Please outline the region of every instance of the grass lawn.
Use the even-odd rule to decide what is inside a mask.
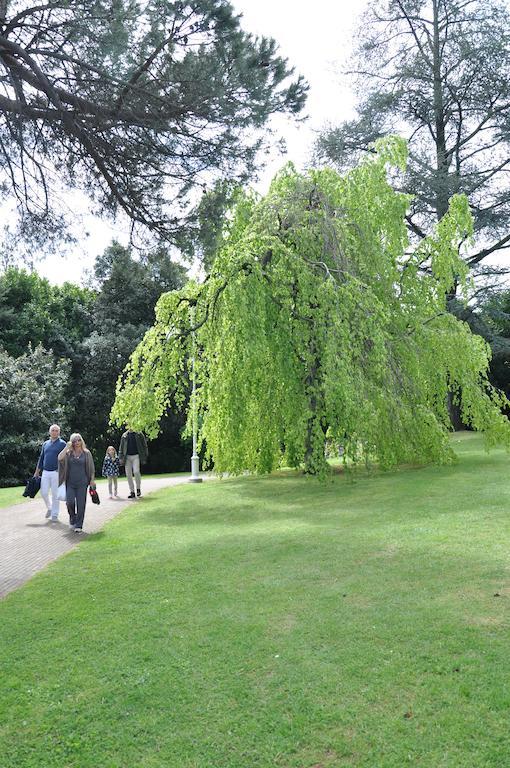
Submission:
[[[0,488],[0,509],[9,507],[29,500],[22,496],[25,486],[20,486],[18,487],[14,487]]]
[[[510,764],[510,518],[509,458],[502,450],[486,455],[477,435],[455,435],[460,461],[453,467],[408,469],[350,479],[340,475],[322,485],[290,473],[262,479],[246,478],[179,486],[143,499],[0,604],[0,766],[6,768],[321,768],[356,766],[371,768],[502,768]]]

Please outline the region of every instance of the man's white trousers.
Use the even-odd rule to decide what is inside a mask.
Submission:
[[[41,485],[40,490],[48,511],[51,511],[51,518],[55,520],[58,518],[59,510],[59,501],[57,497],[58,485],[58,470],[50,471],[43,469],[41,479]],[[51,493],[51,502],[50,499],[50,491]]]

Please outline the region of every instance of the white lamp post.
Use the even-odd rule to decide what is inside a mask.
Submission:
[[[197,419],[196,396],[196,373],[195,369],[196,347],[196,333],[193,329],[192,344],[192,443],[193,451],[191,459],[191,476],[189,482],[196,483],[201,483],[202,479],[199,475],[199,457],[197,453]],[[195,311],[193,307],[191,314],[191,321],[193,328],[195,324]]]

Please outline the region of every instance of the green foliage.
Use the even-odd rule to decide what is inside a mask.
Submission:
[[[510,292],[507,288],[499,291],[494,291],[483,297],[479,304],[472,308],[467,319],[473,330],[481,335],[490,343],[492,351],[491,368],[491,381],[499,388],[505,392],[510,397]]]
[[[130,355],[154,321],[154,308],[162,292],[180,288],[184,284],[186,269],[171,260],[166,249],[161,248],[141,254],[136,260],[130,250],[114,241],[96,260],[94,268],[95,282],[98,286],[93,330],[83,344],[83,361],[79,375],[80,384],[76,404],[76,423],[90,438],[90,446],[95,450],[98,461],[109,442],[118,442],[119,436],[108,427],[108,417],[115,394],[115,384]],[[183,418],[181,414],[177,419],[167,423],[162,442],[174,442],[182,427]],[[157,446],[151,446],[151,461],[157,452]],[[168,468],[168,464],[163,461],[157,468]],[[171,468],[181,468],[179,463]]]
[[[31,435],[35,446],[39,444],[50,422],[60,421],[63,403],[70,428],[82,432],[97,461],[101,461],[106,445],[118,442],[119,435],[108,427],[108,417],[114,397],[116,381],[134,349],[154,320],[154,307],[162,292],[182,287],[186,270],[171,260],[166,249],[160,248],[141,254],[137,260],[129,250],[114,242],[96,261],[94,272],[89,281],[95,288],[83,288],[67,283],[62,286],[54,286],[34,272],[30,273],[11,267],[0,276],[0,347],[10,356],[24,360],[39,343],[47,350],[51,359],[61,360],[67,372],[58,388],[60,400],[47,398],[57,406],[54,414],[46,410],[46,416],[38,421],[43,425]],[[180,445],[179,438],[185,418],[181,412],[166,420],[162,436],[156,445],[151,446],[151,464],[153,469],[181,469],[187,453]],[[26,461],[20,457],[19,448],[24,438],[18,435],[18,425],[7,420],[4,425],[2,442],[16,447],[8,461],[0,461],[0,483],[23,480],[26,470]],[[168,461],[169,449],[172,454],[171,465]],[[32,462],[33,446],[28,461]]]
[[[190,262],[199,261],[206,270],[210,270],[217,252],[221,246],[226,216],[235,203],[239,190],[239,186],[230,181],[223,180],[216,183],[211,190],[204,190],[201,199],[189,217],[187,229],[183,232],[179,242],[180,249]]]
[[[510,426],[499,410],[506,400],[490,387],[487,378],[489,348],[446,310],[446,296],[455,280],[465,284],[466,270],[458,246],[473,230],[466,198],[454,196],[448,212],[433,232],[414,250],[410,248],[405,220],[410,198],[393,190],[387,179],[388,165],[405,162],[405,146],[397,139],[378,144],[376,153],[343,177],[329,168],[300,175],[289,165],[274,179],[266,198],[244,197],[235,208],[211,272],[202,286],[191,282],[181,291],[163,295],[156,306],[156,322],[133,355],[120,384],[111,417],[114,423],[127,422],[156,435],[160,418],[175,397],[179,402],[188,383],[192,328],[196,328],[198,397],[202,439],[217,472],[267,472],[282,463],[305,466],[307,473],[325,473],[325,438],[343,444],[345,460],[378,459],[384,468],[406,461],[450,461],[447,396],[450,390],[460,402],[464,422],[486,433],[489,445],[500,439],[510,445]]]
[[[510,290],[506,289],[494,293],[488,297],[481,307],[481,315],[489,327],[496,336],[510,339]]]
[[[11,267],[0,276],[0,344],[10,355],[17,356],[25,353],[29,344],[35,346],[42,344],[60,356],[72,357],[73,351],[80,342],[89,335],[92,329],[94,308],[96,296],[94,291],[68,283],[55,287],[35,272],[29,272]]]
[[[17,484],[19,480],[33,472],[42,440],[50,424],[56,422],[66,429],[70,409],[66,404],[66,391],[69,379],[69,362],[57,360],[53,354],[39,345],[34,350],[30,347],[25,353],[15,358],[9,355],[0,348],[0,464],[3,484]]]
[[[100,284],[95,310],[95,326],[98,331],[109,326],[118,330],[119,325],[145,329],[154,322],[154,307],[161,293],[181,287],[185,281],[186,269],[172,260],[164,247],[141,254],[139,259],[135,259],[130,249],[125,247],[114,241],[96,260],[94,267],[95,282]]]

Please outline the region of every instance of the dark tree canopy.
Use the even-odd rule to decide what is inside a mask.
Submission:
[[[240,18],[227,0],[201,0],[172,2],[167,0],[0,0],[0,183],[3,194],[13,193],[25,236],[34,235],[42,242],[58,227],[60,217],[55,207],[56,190],[66,187],[86,190],[100,211],[124,211],[134,225],[140,224],[168,239],[175,241],[194,186],[222,177],[242,178],[254,168],[256,156],[264,140],[262,130],[272,113],[300,113],[306,97],[306,86],[301,78],[294,79],[286,61],[278,56],[275,40],[250,36],[241,29]]]
[[[491,381],[509,397],[510,391],[510,291],[506,289],[498,292],[490,292],[476,309],[472,310],[472,315],[466,319],[475,331],[489,341],[492,350],[491,369]],[[468,307],[465,311],[469,311],[472,307]]]
[[[88,444],[99,458],[109,442],[117,444],[120,434],[108,427],[108,417],[115,395],[115,385],[120,372],[126,364],[132,352],[155,319],[154,308],[161,294],[166,291],[179,289],[185,281],[186,269],[172,261],[163,247],[141,254],[137,260],[128,248],[114,242],[96,259],[94,267],[94,283],[98,288],[94,309],[94,322],[92,332],[85,341],[81,368],[76,372],[80,387],[76,395],[75,416],[77,425],[88,437]],[[150,469],[157,465],[155,461],[157,448],[161,454],[169,443],[179,443],[179,433],[184,417],[177,416],[172,422],[168,420],[158,446],[151,446]]]
[[[0,485],[21,482],[29,468],[34,466],[41,439],[52,422],[60,423],[66,437],[70,431],[81,431],[97,462],[101,462],[107,444],[118,445],[119,431],[109,428],[108,419],[115,392],[116,381],[134,349],[154,320],[154,307],[162,292],[180,289],[185,279],[186,269],[172,261],[163,246],[134,257],[130,250],[114,242],[96,260],[91,281],[94,290],[67,283],[56,287],[35,273],[10,266],[0,277]],[[179,470],[185,467],[189,451],[179,438],[186,416],[182,413],[176,413],[166,419],[161,434],[151,447],[148,469],[152,471]]]
[[[39,344],[34,350],[30,345],[20,357],[11,357],[0,345],[0,484],[5,485],[15,485],[33,472],[42,440],[47,433],[48,425],[55,422],[61,424],[63,430],[67,430],[70,416],[66,392],[69,382],[69,362],[60,360]]]
[[[92,332],[94,319],[95,292],[66,282],[63,286],[54,286],[34,272],[30,273],[10,267],[0,277],[0,347],[15,358],[26,353],[28,346],[42,345],[59,357],[74,358],[77,348],[86,337]]]
[[[359,153],[367,151],[374,140],[389,133],[402,133],[409,139],[410,161],[403,183],[403,189],[415,198],[407,220],[415,234],[421,238],[435,219],[439,219],[447,212],[449,198],[458,192],[468,195],[475,228],[475,243],[466,256],[472,269],[483,270],[482,260],[506,247],[510,241],[510,34],[508,24],[508,6],[501,0],[372,0],[364,18],[352,71],[358,90],[358,117],[324,133],[319,142],[320,154],[344,167],[352,165]]]
[[[143,327],[142,334],[154,321],[154,308],[161,293],[179,288],[184,284],[186,277],[186,269],[170,259],[167,251],[162,247],[140,255],[138,259],[134,258],[130,250],[114,241],[103,253],[96,258],[94,269],[95,284],[99,284],[100,289],[95,306],[95,319],[96,329],[103,334],[108,325],[116,334],[127,325],[138,328]]]

